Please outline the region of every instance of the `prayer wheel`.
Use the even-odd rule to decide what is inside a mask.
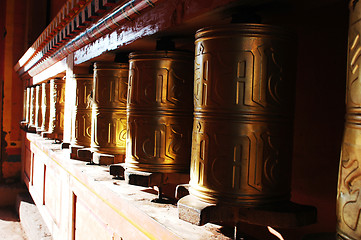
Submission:
[[[65,93],[65,82],[63,79],[57,78],[55,79],[51,79],[50,82],[50,104],[49,123],[49,127],[48,131],[46,135],[47,136],[52,139],[55,139],[62,140],[63,136],[64,124],[64,115]]]
[[[130,65],[127,112],[128,129],[127,136],[127,143],[126,166],[127,170],[147,172],[174,173],[189,173],[192,126],[193,116],[193,99],[192,95],[193,83],[193,57],[190,53],[171,51],[155,51],[157,52],[139,53],[132,53],[129,55],[130,61]]]
[[[25,105],[26,112],[25,121],[28,125],[30,121],[30,105],[31,93],[31,89],[32,88],[28,87],[26,89],[26,107]]]
[[[42,109],[41,107],[42,113],[42,122],[41,126],[40,131],[45,132],[49,130],[49,126],[50,110],[50,83],[48,82],[44,83],[43,82],[41,86],[42,88],[42,96],[41,94],[42,102]]]
[[[126,133],[126,106],[127,98],[128,76],[129,68],[127,63],[95,62],[94,67],[93,98],[92,111],[91,147],[95,152],[103,154],[112,154],[121,156],[122,161],[124,162]]]
[[[90,99],[93,88],[93,75],[81,75],[79,74],[74,76],[75,84],[76,98],[75,105],[73,106],[72,128],[72,132],[71,145],[75,145],[87,147],[90,147],[91,143],[91,129],[92,109]]]
[[[27,113],[27,88],[25,88],[23,94],[23,111],[22,122],[25,123],[26,123]]]
[[[29,117],[29,126],[31,127],[35,127],[36,115],[36,86],[31,86],[30,89],[30,99],[29,106],[30,104],[29,112],[30,110]]]
[[[360,35],[361,29],[361,3],[356,1],[350,1],[350,12],[348,44],[348,54],[346,92],[346,112],[344,134],[341,148],[341,152],[339,168],[337,200],[336,208],[337,220],[337,233],[338,239],[343,239],[352,240],[361,239],[360,217],[361,209],[361,172],[360,168],[361,164],[361,90],[360,73],[361,57],[360,59],[361,49]]]
[[[26,86],[23,92],[23,113],[22,120],[20,122],[20,128],[24,130],[27,130],[28,125],[29,121],[29,116],[28,118],[29,110],[30,89],[27,87]]]
[[[40,126],[41,128],[43,118],[42,117],[42,87],[41,85],[37,85],[36,88],[36,100],[35,117],[35,127],[40,129]]]
[[[194,100],[194,118],[192,138],[192,145],[190,194],[202,201],[209,203],[219,203],[240,206],[259,206],[289,200],[290,196],[293,126],[293,112],[295,72],[294,37],[279,27],[260,24],[231,24],[222,26],[204,28],[197,31],[195,45]]]

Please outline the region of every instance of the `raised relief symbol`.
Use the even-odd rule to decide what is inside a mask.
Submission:
[[[250,144],[249,152],[248,169],[248,185],[259,191],[262,191],[262,187],[263,163],[263,150],[264,144],[262,140],[258,138],[256,133],[253,132],[250,136],[248,136]]]
[[[181,126],[171,125],[168,128],[166,142],[168,143],[169,141],[169,144],[167,144],[167,148],[166,155],[168,158],[175,159],[176,156],[178,155],[182,155],[182,151],[181,151],[184,147],[184,143],[186,140],[184,135],[180,130]]]
[[[185,100],[186,96],[183,95],[189,91],[191,90],[187,89],[184,89],[187,87],[186,80],[183,78],[181,76],[183,69],[179,67],[178,68],[176,64],[171,70],[169,74],[167,89],[168,87],[167,95],[167,99],[169,103],[171,103],[175,104],[180,103]],[[181,73],[177,75],[176,71],[179,73]]]
[[[243,155],[243,150],[241,145],[236,145],[238,146],[234,146],[233,153],[233,160],[232,179],[232,188],[235,189],[240,189],[241,184],[241,180],[240,176],[242,164],[242,160],[241,156]]]
[[[198,162],[199,163],[194,163],[197,165],[195,169],[196,169],[195,172],[198,172],[198,184],[203,184],[204,179],[203,177],[205,173],[205,167],[204,169],[205,163],[206,158],[207,160],[208,142],[209,142],[208,135],[207,135],[203,132],[202,131],[202,126],[200,122],[198,122],[197,129],[197,133],[199,140],[196,142],[199,142],[199,154],[196,162]]]
[[[150,138],[145,139],[142,145],[143,152],[148,159],[155,158],[160,159],[164,161],[165,150],[164,145],[165,147],[165,132],[166,126],[164,125],[159,125],[158,129],[154,131],[153,138],[154,139]]]
[[[209,67],[209,62],[208,57],[210,56],[204,55],[202,57],[204,61],[201,63],[195,61],[195,87],[194,92],[195,90],[194,96],[197,103],[197,105],[205,106],[207,105],[208,89],[208,82],[207,82],[209,75],[208,71]]]
[[[203,134],[202,126],[202,122],[198,121],[194,123],[193,134],[193,139],[196,139],[196,141],[193,141],[192,148],[192,158],[191,175],[191,179],[199,184],[204,184],[203,179],[205,168],[204,169],[205,163],[206,158],[207,160],[208,142],[208,137],[204,132]]]
[[[271,47],[269,50],[270,54],[269,58],[271,58],[270,65],[268,72],[269,76],[268,77],[268,91],[270,94],[273,100],[278,104],[280,104],[283,99],[282,98],[282,94],[287,92],[282,90],[284,90],[281,85],[283,81],[282,75],[283,71],[279,61],[278,60],[278,56],[275,50]]]
[[[352,42],[350,49],[349,56],[350,54],[350,62],[349,81],[350,100],[359,107],[360,107],[361,103],[361,93],[360,95],[361,84],[359,78],[359,60],[361,53],[360,38],[359,34],[357,34]]]
[[[167,84],[169,77],[168,78],[169,73],[167,69],[160,69],[157,71],[156,90],[156,99],[155,97],[156,103],[163,103],[163,104],[167,102]]]
[[[133,93],[137,91],[137,89],[133,86],[133,82],[135,73],[135,69],[133,68],[129,70],[128,88],[127,91],[128,91],[127,96],[127,104],[129,104],[133,103],[135,99],[132,98],[134,98],[136,94]],[[137,102],[136,100],[135,102]]]
[[[361,198],[359,196],[359,190],[355,190],[357,191],[352,192],[348,195],[350,200],[344,205],[342,210],[343,212],[343,216],[353,216],[351,217],[344,217],[343,219],[346,225],[354,231],[356,231],[358,223],[359,223],[360,215]]]
[[[342,208],[342,218],[344,222],[348,227],[356,232],[359,221],[361,212],[361,198],[358,189],[354,189],[354,186],[360,181],[361,171],[358,160],[351,160],[351,159],[347,151],[344,148],[343,151],[345,160],[342,160],[341,164],[342,168],[342,172],[341,176],[345,176],[343,180],[343,186],[347,191],[343,192],[344,196],[343,198],[347,199],[347,201]]]
[[[236,96],[236,104],[239,105],[251,106],[255,106],[257,102],[254,98],[260,98],[260,93],[256,91],[257,87],[255,89],[254,82],[254,73],[253,75],[254,68],[253,64],[254,60],[254,56],[252,52],[247,51],[245,52],[241,52],[237,55],[241,58],[239,60],[238,58],[237,71]],[[251,87],[251,91],[247,89]]]

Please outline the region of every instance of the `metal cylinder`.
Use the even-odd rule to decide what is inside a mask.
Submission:
[[[336,205],[338,239],[343,239],[352,240],[361,239],[361,228],[359,227],[361,208],[361,169],[360,171],[361,162],[361,93],[360,70],[361,60],[360,56],[361,52],[361,43],[360,39],[361,27],[361,3],[356,1],[350,1],[350,14],[348,44],[346,95],[346,109],[345,126],[340,159],[338,182],[337,204]]]
[[[50,110],[50,83],[48,82],[44,83],[43,82],[41,86],[42,90],[42,96],[41,94],[42,102],[42,109],[41,107],[42,113],[42,122],[41,126],[40,131],[45,132],[49,130],[49,126]]]
[[[26,121],[27,109],[27,89],[25,88],[23,92],[23,113],[22,120],[25,124]]]
[[[93,88],[93,75],[84,75],[86,74],[80,75],[80,74],[74,76],[76,96],[75,104],[72,109],[72,133],[71,144],[74,145],[82,146],[86,147],[90,147],[91,143],[91,130],[92,116],[91,95]]]
[[[30,86],[30,107],[29,122],[29,126],[35,127],[36,115],[36,86],[32,86],[31,88]]]
[[[30,120],[30,105],[31,93],[31,89],[32,88],[28,87],[26,89],[26,111],[25,122],[29,124]]]
[[[195,45],[194,100],[195,109],[192,142],[190,193],[199,199],[211,203],[222,203],[234,205],[255,206],[290,199],[290,179],[292,155],[294,81],[295,77],[294,39],[286,32],[279,28],[267,25],[255,24],[232,24],[230,25],[204,28],[197,31]]]
[[[48,133],[50,133],[50,138],[54,138],[57,139],[62,140],[63,133],[64,127],[64,115],[65,93],[65,82],[63,79],[57,78],[55,79],[51,79],[50,82],[50,105],[49,122],[49,126]]]
[[[183,52],[163,51],[143,53],[133,53],[129,54],[130,64],[129,85],[127,111],[127,118],[128,126],[126,163],[127,169],[139,171],[168,173],[175,172],[189,172],[193,105],[192,99],[193,79],[193,55]]]
[[[43,118],[42,117],[42,87],[41,85],[37,85],[36,88],[36,100],[35,117],[35,127],[39,128],[41,127]]]
[[[96,62],[94,66],[93,98],[92,109],[91,147],[95,152],[108,154],[125,155],[126,123],[126,108],[128,79],[128,64],[122,63]]]

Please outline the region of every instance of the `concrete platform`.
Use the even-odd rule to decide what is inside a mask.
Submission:
[[[22,228],[23,229],[28,240],[51,240],[52,238],[51,234],[42,217],[41,216],[39,211],[28,192],[24,192],[19,194],[18,195],[16,201],[16,209],[18,213]]]

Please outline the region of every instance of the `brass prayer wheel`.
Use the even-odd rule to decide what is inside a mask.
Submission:
[[[27,88],[25,88],[23,94],[23,111],[22,122],[26,123],[24,122],[26,122],[27,110]]]
[[[50,103],[49,124],[49,128],[47,134],[48,137],[54,139],[62,140],[64,127],[64,115],[65,93],[65,82],[64,80],[59,78],[55,78],[50,80]]]
[[[43,82],[41,86],[42,88],[42,96],[41,94],[42,102],[42,124],[40,130],[40,131],[45,132],[49,130],[49,126],[50,110],[50,83],[48,82],[44,83]]]
[[[30,100],[30,89],[27,87],[25,87],[23,93],[23,113],[22,120],[20,122],[20,128],[24,130],[26,130],[28,126],[29,122],[29,118],[28,116],[30,108],[29,104]]]
[[[25,106],[26,112],[25,121],[28,125],[30,121],[30,105],[31,93],[31,89],[32,88],[28,87],[26,89],[26,108]]]
[[[344,239],[351,240],[361,239],[361,228],[359,228],[361,207],[361,173],[360,169],[361,163],[361,93],[360,70],[361,60],[360,56],[361,52],[361,44],[360,40],[361,26],[361,3],[356,1],[350,1],[350,19],[349,24],[347,72],[346,91],[346,109],[345,126],[340,159],[338,182],[337,204],[336,205],[338,239]]]
[[[108,154],[125,155],[126,126],[126,106],[127,98],[128,76],[129,68],[127,63],[95,62],[94,67],[93,98],[92,111],[91,147],[95,152]]]
[[[29,119],[29,126],[34,127],[35,127],[36,115],[35,110],[36,112],[36,86],[32,86],[31,88],[30,86],[30,99],[29,106],[30,104],[29,112],[30,110]]]
[[[41,85],[37,85],[36,88],[36,100],[35,117],[35,127],[39,128],[41,127],[43,118],[42,117],[42,87]]]
[[[189,173],[190,160],[191,138],[193,115],[193,99],[192,95],[193,83],[193,58],[192,54],[182,52],[170,51],[155,51],[157,52],[139,53],[132,53],[129,55],[130,61],[129,85],[127,111],[128,126],[126,164],[127,169],[136,171],[170,173],[176,172],[183,173]]]
[[[203,28],[197,31],[195,45],[194,100],[195,107],[192,143],[190,194],[202,201],[210,203],[221,203],[240,206],[257,206],[275,202],[289,200],[290,196],[293,127],[293,107],[295,71],[294,41],[293,36],[280,28],[261,24],[232,24],[223,26]]]
[[[73,106],[72,128],[72,132],[71,145],[75,145],[87,147],[90,147],[91,143],[91,131],[92,109],[90,99],[93,88],[93,75],[78,74],[74,76],[75,84],[76,98],[75,105]]]

